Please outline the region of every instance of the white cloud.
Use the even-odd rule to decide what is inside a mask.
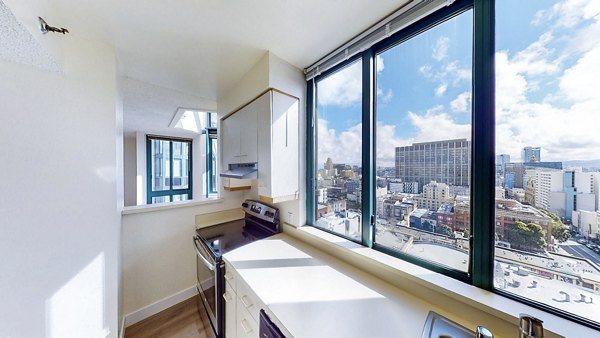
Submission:
[[[446,83],[442,83],[438,85],[435,90],[435,95],[438,97],[443,96],[447,90],[448,86]]]
[[[471,92],[463,92],[457,96],[457,98],[450,102],[450,108],[455,112],[463,113],[470,112],[471,110]]]
[[[376,69],[377,73],[379,73],[384,70],[384,60],[382,56],[381,55],[377,55],[376,58]]]
[[[348,106],[361,103],[362,97],[362,62],[357,62],[329,76],[318,83],[318,98],[319,104],[325,105]],[[376,61],[377,74],[384,70],[384,59],[378,54]],[[391,89],[384,94],[390,98],[392,94]]]
[[[554,38],[548,33],[512,57],[506,51],[496,52],[497,87],[496,105],[497,124],[496,133],[497,153],[507,153],[518,158],[520,150],[525,146],[542,146],[542,160],[555,161],[575,159],[600,159],[600,98],[597,93],[600,86],[600,45],[574,56],[576,60],[572,66],[563,70],[562,60],[564,55],[556,55],[546,46]],[[552,88],[555,81],[558,85],[558,91],[548,92],[545,98],[535,101],[528,95],[539,87]],[[597,21],[582,31],[579,36],[590,34],[584,30],[596,30]],[[570,32],[562,32],[567,36],[571,36]]]
[[[377,99],[378,99],[377,103],[380,104],[386,104],[390,102],[393,97],[393,90],[390,88],[386,91],[385,92],[380,88],[378,86],[377,91]]]
[[[437,85],[434,91],[434,94],[439,97],[444,95],[449,87],[449,86],[456,87],[464,81],[471,81],[471,68],[461,68],[458,61],[455,61],[444,64],[439,70],[435,70],[431,65],[427,64],[424,65],[419,68],[419,72],[427,79],[433,82],[437,82]]]
[[[423,142],[463,138],[470,139],[471,129],[471,124],[461,124],[457,123],[446,113],[434,108],[422,116],[412,112],[408,112],[408,116],[411,123],[418,131],[412,142]]]
[[[446,36],[438,38],[433,48],[432,54],[432,58],[438,61],[441,61],[447,57],[449,47],[450,43],[450,39]]]
[[[600,13],[600,2],[597,0],[568,0],[558,2],[550,8],[545,10],[541,10],[536,13],[532,21],[532,24],[538,26],[550,22],[557,27],[562,28],[569,28],[574,26],[581,22],[581,20],[592,18]]]
[[[362,98],[362,86],[361,63],[357,62],[341,70],[318,82],[318,103],[324,105],[328,105],[347,106],[360,103]]]

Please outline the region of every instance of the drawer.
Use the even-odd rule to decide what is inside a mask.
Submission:
[[[246,308],[242,305],[243,306],[237,306],[236,317],[236,338],[255,338],[259,337],[258,324],[256,320],[252,317]]]
[[[237,292],[237,284],[236,286],[237,275],[235,269],[233,269],[229,263],[225,262],[225,270],[224,277],[227,283],[230,285],[234,292]]]
[[[246,309],[250,314],[255,321],[259,323],[259,313],[261,308],[263,307],[261,302],[259,302],[258,298],[245,283],[245,282],[239,279],[237,285],[238,288],[237,293],[238,299],[238,303],[237,307]]]

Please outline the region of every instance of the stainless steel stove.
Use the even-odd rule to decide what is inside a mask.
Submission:
[[[199,306],[200,311],[205,311],[210,323],[205,323],[205,327],[211,327],[215,338],[224,338],[225,309],[223,296],[225,289],[223,254],[251,242],[268,237],[281,232],[278,209],[273,206],[260,201],[252,200],[246,200],[242,205],[245,215],[244,219],[220,224],[196,230],[196,235],[193,240],[197,255],[197,283]]]

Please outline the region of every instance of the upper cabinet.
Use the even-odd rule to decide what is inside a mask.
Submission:
[[[271,203],[276,203],[297,198],[299,177],[298,176],[299,155],[298,150],[299,141],[298,126],[299,103],[297,98],[273,89],[271,89],[236,112],[223,120],[221,134],[223,167],[226,171],[230,163],[251,163],[258,162],[258,194],[261,200]],[[236,184],[227,179],[223,181],[227,184]]]
[[[269,114],[260,115],[258,120],[259,130],[258,193],[261,200],[270,203],[276,203],[297,198],[299,177],[298,176],[299,157],[298,148],[299,143],[298,124],[299,103],[297,98],[272,89],[262,97],[268,97],[270,106]]]
[[[257,132],[257,116],[259,108],[251,104],[249,104],[233,114],[229,116],[223,121],[222,128],[223,163],[225,168],[230,164],[235,163],[252,163],[257,162],[258,157],[257,142],[258,137]]]

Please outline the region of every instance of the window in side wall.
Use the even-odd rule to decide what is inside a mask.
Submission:
[[[149,135],[147,138],[147,175],[148,179],[147,186],[147,203],[151,204],[191,200],[192,198],[192,139],[187,139],[171,138]]]
[[[205,129],[206,141],[206,197],[213,196],[218,193],[218,169],[217,165],[218,163],[217,159],[218,149],[217,145],[218,143],[217,120],[218,118],[216,113],[207,113],[208,128]]]

